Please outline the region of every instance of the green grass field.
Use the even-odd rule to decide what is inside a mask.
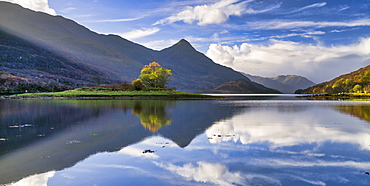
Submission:
[[[82,99],[84,98],[89,99],[95,98],[97,99],[102,98],[107,99],[111,98],[118,99],[116,98],[129,99],[135,99],[133,98],[141,99],[145,99],[145,97],[152,99],[156,98],[165,99],[216,99],[217,97],[199,94],[190,93],[164,89],[157,89],[133,90],[129,90],[105,88],[96,88],[86,87],[88,88],[83,88],[72,90],[65,91],[61,92],[39,93],[28,93],[20,94],[12,96],[14,98],[38,98],[40,99],[45,98],[64,99],[62,98],[69,99]]]

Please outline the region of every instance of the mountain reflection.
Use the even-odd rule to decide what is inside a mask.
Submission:
[[[132,110],[132,113],[140,118],[140,121],[143,126],[143,127],[148,129],[152,132],[156,132],[161,128],[165,126],[170,125],[172,121],[170,117],[168,115],[166,109],[175,103],[162,100],[149,100],[147,101],[136,101]]]
[[[370,122],[370,107],[367,105],[344,105],[346,106],[335,107],[335,109],[343,113],[346,113],[350,115],[361,119],[366,121]]]
[[[232,117],[236,113],[243,107],[237,109],[221,105],[211,101],[184,101],[144,100],[140,101],[132,100],[0,100],[0,168],[0,185],[20,180],[31,175],[40,174],[69,167],[93,154],[106,151],[113,152],[139,142],[148,137],[158,134],[170,139],[180,147],[186,147],[197,135],[201,134],[216,121]]]
[[[187,101],[156,101],[152,100],[134,101],[16,101],[8,100],[6,104],[16,109],[2,115],[2,129],[11,133],[1,132],[8,141],[0,141],[2,145],[14,146],[0,156],[0,184],[16,181],[21,185],[32,183],[56,185],[136,185],[318,185],[369,185],[367,179],[370,163],[370,142],[369,122],[340,111],[345,108],[354,112],[366,111],[367,103],[327,101],[247,100]],[[21,139],[26,133],[39,134],[39,123],[47,130],[51,125],[55,128],[52,133],[43,130],[45,136],[37,138],[18,148],[12,141]],[[33,118],[29,112],[33,113],[35,118],[47,119],[46,115],[55,117],[53,125]],[[73,118],[66,118],[67,122],[62,125],[58,119],[58,112],[67,117],[70,112]],[[17,132],[18,137],[14,138],[9,137],[12,132]],[[17,115],[15,110],[21,111],[22,115]],[[14,125],[18,121],[17,128],[9,127]],[[144,128],[146,122],[151,128]]]

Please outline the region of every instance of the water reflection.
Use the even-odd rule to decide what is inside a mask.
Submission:
[[[175,103],[161,100],[150,100],[148,101],[136,101],[134,106],[132,110],[132,113],[140,118],[140,121],[143,126],[148,129],[152,132],[156,132],[161,128],[170,124],[171,124],[172,120],[168,114],[167,109],[168,109]]]
[[[185,147],[199,134],[219,119],[231,117],[235,111],[231,110],[223,112],[222,105],[213,104],[208,101],[178,101],[150,100],[136,101],[132,100],[124,101],[88,101],[66,100],[1,100],[1,118],[0,144],[0,184],[8,183],[21,179],[30,175],[48,172],[54,170],[59,170],[69,167],[93,154],[106,151],[111,152],[116,151],[124,147],[138,142],[149,136],[155,131],[162,135],[172,139],[178,146]],[[211,118],[201,118],[210,115],[209,111],[218,115]],[[184,125],[189,121],[183,119],[195,118],[191,124]],[[172,121],[176,121],[174,125],[169,125]],[[170,119],[171,115],[177,119]]]
[[[68,101],[16,101],[6,100],[6,104],[15,109],[7,110],[0,114],[2,127],[0,137],[10,140],[1,141],[0,171],[1,183],[9,183],[15,181],[22,185],[29,183],[55,185],[238,185],[370,185],[370,178],[367,174],[370,170],[370,132],[369,123],[366,119],[370,102],[309,101],[301,100],[239,100],[205,101]],[[22,142],[23,135],[30,135],[29,142]],[[33,126],[12,128],[16,122],[19,127],[27,123]],[[49,119],[54,116],[53,123],[45,122],[40,118]],[[67,122],[56,119],[66,117]],[[23,115],[15,114],[18,109]],[[73,117],[69,118],[67,113],[71,113]],[[42,132],[45,136],[36,136]],[[148,149],[151,153],[144,153]]]
[[[235,116],[231,119],[217,122],[206,131],[207,136],[211,143],[217,143],[225,141],[239,141],[243,144],[253,144],[263,142],[268,143],[269,147],[273,148],[303,144],[321,143],[327,141],[349,143],[358,145],[364,149],[370,150],[370,136],[368,123],[350,117],[346,117],[335,110],[346,111],[352,111],[353,115],[362,120],[365,113],[361,111],[370,109],[369,105],[341,105],[344,103],[337,103],[340,105],[333,105],[328,102],[323,102],[321,107],[319,103],[314,106],[309,105],[305,102],[295,102],[295,104],[286,105],[286,103],[282,102],[273,103],[269,102],[260,102],[254,109]],[[328,104],[330,105],[327,107],[323,105]],[[245,104],[251,104],[250,102]]]
[[[343,105],[345,106],[336,107],[337,110],[344,113],[347,113],[355,117],[357,117],[363,120],[370,122],[370,107],[367,105],[354,105],[356,106],[350,105]]]

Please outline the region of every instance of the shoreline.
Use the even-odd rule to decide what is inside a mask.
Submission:
[[[153,99],[162,100],[208,100],[221,99],[225,97],[207,95],[175,91],[114,91],[109,91],[105,90],[95,91],[83,91],[76,89],[77,90],[72,90],[60,92],[38,93],[28,93],[20,94],[5,96],[1,96],[0,99],[65,99],[88,100],[146,100],[150,99],[155,100]]]
[[[358,99],[363,100],[370,100],[370,94],[365,94],[347,93],[339,93],[337,94],[316,94],[302,95],[302,97],[304,97],[313,99],[317,99],[334,100],[354,100]]]
[[[215,96],[209,97],[210,96],[202,97],[194,97],[188,96],[190,97],[172,96],[15,96],[3,96],[2,99],[38,99],[53,100],[51,99],[60,100],[208,100],[223,99],[224,97]]]

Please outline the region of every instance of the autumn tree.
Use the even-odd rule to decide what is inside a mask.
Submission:
[[[141,74],[138,79],[141,79],[145,86],[159,88],[165,88],[166,84],[172,79],[170,77],[172,74],[171,70],[163,68],[157,62],[153,62],[148,65],[145,65],[141,71]]]

